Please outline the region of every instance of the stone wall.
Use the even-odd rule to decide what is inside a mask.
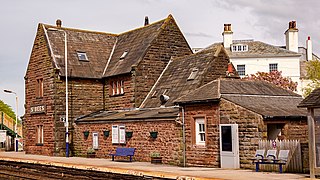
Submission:
[[[135,107],[139,107],[142,102],[145,98],[153,86],[168,63],[171,57],[177,57],[192,54],[192,52],[188,44],[176,23],[173,18],[169,18],[161,28],[163,28],[158,36],[152,43],[145,55],[143,59],[134,70],[133,78],[135,90]]]
[[[134,120],[136,121],[121,121],[97,123],[84,123],[86,124],[78,123],[75,127],[75,139],[74,143],[75,149],[75,156],[86,156],[87,152],[87,149],[92,147],[92,133],[97,132],[98,134],[99,148],[96,152],[96,156],[100,158],[111,158],[108,154],[115,151],[116,147],[132,147],[136,148],[134,159],[136,161],[150,161],[150,154],[154,152],[159,152],[163,159],[162,158],[163,163],[170,164],[179,165],[182,159],[181,158],[182,152],[180,143],[182,138],[181,126],[173,120],[168,121],[164,120],[140,121]],[[130,138],[126,138],[126,144],[112,144],[112,132],[111,125],[125,125],[127,131],[132,131],[134,135]],[[150,137],[150,131],[158,131],[158,136],[154,139]],[[106,129],[110,131],[109,137],[105,137],[103,133]],[[89,131],[89,137],[85,138],[83,131]]]
[[[240,164],[240,168],[253,168],[252,161],[248,160],[253,157],[254,157],[256,150],[258,147],[258,141],[261,139],[267,137],[263,137],[264,133],[266,136],[266,127],[264,124],[262,116],[255,113],[233,103],[225,100],[221,98],[220,105],[220,124],[238,124],[239,140],[239,150]]]
[[[210,104],[193,105],[189,105],[185,106],[185,122],[186,144],[186,162],[188,166],[197,166],[216,167],[220,167],[219,144],[219,118],[218,103],[208,103]],[[206,141],[205,146],[200,145],[196,145],[195,140],[195,131],[194,127],[195,125],[194,118],[201,117],[205,118],[206,128]]]
[[[24,132],[25,144],[25,148],[26,153],[48,155],[53,155],[54,143],[54,138],[53,134],[54,128],[53,120],[54,114],[54,104],[53,100],[54,92],[54,85],[55,71],[53,67],[52,68],[52,63],[42,25],[39,24],[32,51],[30,59],[25,78],[25,97],[26,101],[25,105]],[[44,137],[44,143],[41,145],[36,142],[36,125],[43,125],[43,133],[48,135]],[[38,77],[43,79],[43,88],[44,90],[43,97],[36,97],[36,86]],[[40,105],[45,105],[45,112],[37,114],[30,114],[31,107]]]

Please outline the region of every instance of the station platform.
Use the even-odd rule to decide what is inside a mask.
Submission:
[[[93,170],[97,171],[138,176],[151,177],[155,177],[171,179],[201,180],[214,179],[229,179],[246,180],[251,179],[258,180],[273,179],[277,180],[292,179],[309,179],[309,174],[300,174],[269,172],[256,172],[253,170],[229,169],[194,167],[181,167],[159,164],[152,164],[148,162],[135,162],[113,161],[111,159],[90,158],[76,157],[59,157],[35,155],[25,154],[25,152],[6,152],[0,151],[0,161],[11,161],[35,164],[55,166],[59,167],[72,168],[84,170]]]

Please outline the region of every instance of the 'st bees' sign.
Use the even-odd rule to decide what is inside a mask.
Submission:
[[[44,105],[39,105],[35,106],[31,106],[30,110],[30,114],[31,114],[45,113],[46,106]]]

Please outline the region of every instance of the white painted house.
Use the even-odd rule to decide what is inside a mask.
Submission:
[[[307,82],[305,78],[306,73],[305,66],[306,61],[311,60],[320,59],[312,53],[312,50],[310,37],[308,37],[307,44],[307,48],[298,47],[298,30],[294,21],[289,22],[289,28],[285,32],[286,46],[282,47],[271,45],[263,42],[250,40],[233,40],[233,33],[231,29],[231,24],[224,24],[223,40],[223,44],[229,56],[232,63],[237,70],[238,74],[242,77],[259,72],[282,71],[282,76],[291,78],[293,81],[298,83],[297,93],[302,94],[302,89],[306,86]],[[212,45],[214,46],[222,43],[217,43]]]

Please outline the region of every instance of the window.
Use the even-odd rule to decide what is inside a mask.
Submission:
[[[87,52],[77,52],[78,58],[80,61],[88,61],[88,59],[86,53]]]
[[[98,149],[99,145],[98,138],[98,133],[94,132],[93,134],[92,132],[93,142],[93,149]]]
[[[196,68],[194,68],[191,73],[187,79],[187,81],[192,80],[194,80],[196,77],[198,73],[198,69]]]
[[[196,145],[205,145],[205,137],[206,133],[205,122],[204,118],[196,118],[195,121],[196,138]]]
[[[123,80],[120,80],[116,81],[111,81],[110,86],[110,95],[114,96],[117,95],[123,95],[124,93],[124,82]]]
[[[44,79],[40,78],[38,80],[37,78],[36,91],[36,97],[43,97],[43,80]]]
[[[39,144],[43,144],[43,136],[44,138],[43,133],[43,125],[37,125],[36,130],[36,143]]]
[[[245,65],[237,65],[237,71],[240,77],[241,76],[245,76]]]
[[[233,45],[231,47],[231,51],[234,52],[243,52],[248,51],[248,45],[238,44]]]
[[[126,143],[125,134],[125,126],[123,125],[113,125],[112,128],[112,143],[115,144],[119,144],[117,143],[124,144]]]
[[[128,52],[129,51],[126,51],[121,55],[120,60],[122,60],[127,56]]]
[[[272,63],[274,64],[269,64],[269,72],[276,71],[278,71],[278,64],[276,63]]]

